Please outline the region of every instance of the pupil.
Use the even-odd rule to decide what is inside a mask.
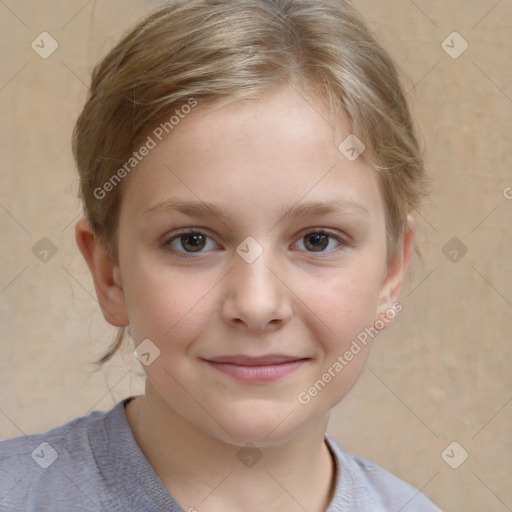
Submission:
[[[182,238],[182,245],[185,249],[192,248],[192,252],[194,252],[203,248],[204,246],[204,239],[203,235],[199,234],[195,234],[191,235],[187,235],[183,237]],[[186,248],[187,242],[189,242],[192,241],[189,245],[190,245],[190,247]],[[185,240],[185,243],[183,243],[183,240]]]
[[[307,242],[311,240],[313,240],[313,245],[310,247],[307,246],[312,244],[310,244],[306,243],[305,245],[309,248],[311,248],[315,251],[323,250],[328,244],[328,236],[324,234],[314,234],[306,236],[306,240]],[[320,245],[315,245],[320,242],[324,242]]]

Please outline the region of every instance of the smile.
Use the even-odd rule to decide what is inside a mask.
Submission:
[[[266,356],[253,358],[245,356],[230,356],[208,359],[204,359],[211,367],[236,379],[247,382],[269,382],[277,380],[293,372],[309,359],[303,358],[292,358],[288,356]]]

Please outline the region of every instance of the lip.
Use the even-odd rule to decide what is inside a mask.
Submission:
[[[255,357],[240,355],[213,357],[215,358],[204,359],[210,366],[217,370],[229,375],[235,379],[247,382],[269,382],[277,380],[293,372],[305,363],[309,359],[293,356],[281,355],[267,355]]]

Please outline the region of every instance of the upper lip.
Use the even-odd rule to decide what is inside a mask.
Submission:
[[[206,361],[210,362],[231,364],[243,366],[261,366],[278,364],[308,359],[304,357],[277,354],[273,355],[265,355],[256,357],[243,355],[230,355],[206,358]]]

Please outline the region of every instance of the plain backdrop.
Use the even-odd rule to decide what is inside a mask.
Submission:
[[[433,181],[432,197],[417,219],[417,238],[424,260],[416,260],[401,299],[404,308],[395,324],[375,339],[372,355],[358,384],[333,412],[329,430],[349,452],[367,457],[423,490],[445,511],[472,511],[503,512],[512,510],[512,386],[510,366],[512,359],[512,236],[512,183],[511,150],[512,79],[511,68],[512,0],[355,0],[355,4],[399,64],[427,152],[428,168]],[[88,270],[74,242],[74,225],[82,210],[77,198],[78,184],[70,149],[71,130],[85,99],[92,67],[132,24],[158,4],[140,0],[51,0],[42,1],[0,0],[0,169],[0,227],[1,231],[0,308],[2,335],[0,349],[0,438],[45,430],[95,409],[107,409],[124,397],[142,392],[141,367],[129,348],[99,371],[91,364],[110,342],[115,332],[102,318]],[[30,45],[45,31],[59,44],[55,52],[44,60]],[[41,247],[49,253],[41,259]]]

